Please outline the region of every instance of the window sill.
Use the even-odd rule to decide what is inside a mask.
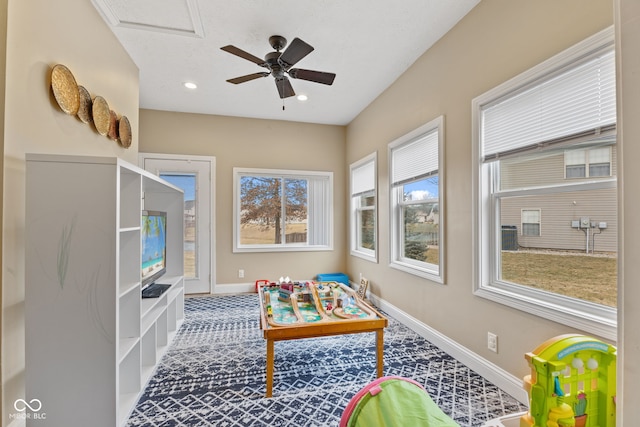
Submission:
[[[324,245],[320,246],[292,246],[259,246],[251,247],[253,246],[233,247],[233,253],[237,253],[278,252],[301,252],[324,251],[329,251],[333,250],[333,247]]]
[[[419,267],[415,265],[405,262],[398,261],[394,261],[389,264],[390,267],[416,276],[421,277],[440,284],[444,284],[443,278],[436,272],[432,270],[425,268]]]
[[[371,251],[371,253],[368,253],[360,251],[355,250],[351,250],[350,254],[352,256],[360,258],[370,262],[377,263],[378,263],[378,260],[376,255],[375,252]]]
[[[496,286],[483,286],[474,291],[475,295],[542,318],[586,332],[615,342],[617,338],[617,313],[615,309],[579,300],[574,300],[567,297],[558,297],[532,289],[517,286],[518,292]]]

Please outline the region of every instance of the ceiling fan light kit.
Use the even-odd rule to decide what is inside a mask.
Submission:
[[[294,38],[287,49],[281,52],[287,44],[286,38],[278,35],[269,37],[269,43],[275,51],[266,54],[264,60],[232,45],[228,45],[221,48],[222,50],[252,62],[268,70],[226,80],[227,82],[235,84],[243,83],[263,77],[273,76],[281,100],[296,95],[288,77],[328,85],[332,85],[336,75],[332,73],[296,68],[291,68],[315,49],[299,38]]]

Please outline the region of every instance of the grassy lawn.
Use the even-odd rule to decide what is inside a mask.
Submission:
[[[613,256],[597,256],[557,251],[506,251],[502,253],[502,278],[507,281],[563,295],[577,298],[613,307],[617,307],[617,258]],[[242,243],[248,244],[255,243],[259,244],[274,243],[273,229],[267,230],[255,225],[242,225]],[[439,264],[439,248],[431,245],[426,253],[426,262],[434,264]],[[307,224],[289,224],[287,232],[304,232]],[[455,267],[455,262],[450,261],[450,266]]]
[[[532,287],[613,307],[617,307],[617,258],[580,255],[563,254],[559,252],[541,253],[520,251],[502,253],[502,276],[504,280]]]
[[[245,224],[241,226],[241,244],[274,244],[275,240],[274,234],[276,229],[273,227],[266,229],[264,227],[254,224]],[[287,224],[286,233],[299,233],[306,232],[307,225],[304,223],[294,223],[290,224]]]
[[[196,277],[195,250],[184,250],[184,273],[185,277],[191,278]],[[185,227],[185,243],[191,243],[195,244],[195,224],[190,224]]]

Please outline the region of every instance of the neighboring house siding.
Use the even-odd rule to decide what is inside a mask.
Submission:
[[[594,240],[589,242],[590,251],[594,242],[595,252],[615,252],[617,248],[617,226],[616,189],[611,189],[591,191],[588,196],[579,192],[531,197],[527,197],[525,202],[519,198],[508,200],[503,200],[501,225],[517,226],[517,237],[519,246],[525,248],[574,250],[586,250],[585,231],[571,227],[572,220],[578,220],[583,217],[588,217],[591,221],[607,223],[607,228],[598,234],[598,228],[593,229],[589,232],[591,241],[592,231],[596,233]],[[522,236],[521,209],[540,209],[541,213],[540,230],[540,236]],[[598,201],[593,203],[594,196]]]
[[[549,156],[540,158],[538,153],[530,161],[520,158],[513,160],[507,159],[501,161],[501,187],[503,190],[520,188],[532,186],[541,186],[573,182],[580,178],[565,179],[564,167],[564,151]],[[611,152],[611,176],[617,176],[617,165],[616,163],[617,151],[614,145]],[[588,179],[598,179],[598,177]]]
[[[591,222],[606,223],[606,228],[601,230],[597,227],[589,230],[589,251],[604,252],[617,252],[617,189],[603,189],[538,196],[516,197],[501,200],[501,226],[517,226],[518,247],[525,248],[570,250],[587,251],[586,234],[584,230],[572,227],[572,221],[589,218]],[[561,151],[554,155],[529,161],[517,161],[503,160],[501,166],[501,185],[503,190],[535,186],[543,186],[573,182],[577,179],[564,179],[564,153]],[[522,209],[527,210],[540,210],[540,236],[523,236],[522,227]],[[616,150],[613,146],[611,170],[614,177],[616,173]],[[599,178],[587,178],[591,180]]]
[[[565,182],[564,173],[564,154],[548,157],[538,158],[533,158],[528,161],[522,158],[511,160],[501,160],[501,190],[524,188],[523,187],[552,185]]]

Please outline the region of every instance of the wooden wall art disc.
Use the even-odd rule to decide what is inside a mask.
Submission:
[[[110,128],[110,111],[109,106],[107,102],[104,98],[100,96],[96,96],[93,100],[92,109],[92,114],[95,127],[99,134],[103,136],[107,136]]]
[[[130,122],[126,116],[122,116],[119,121],[118,125],[119,131],[119,139],[120,145],[126,148],[130,148],[132,141],[132,136]]]
[[[78,86],[80,101],[79,108],[77,114],[78,118],[84,123],[90,123],[92,120],[92,100],[90,95],[87,89],[82,86]]]
[[[118,137],[117,115],[113,110],[110,110],[109,125],[108,138],[113,139],[111,140],[117,141]]]
[[[80,97],[76,81],[73,75],[69,69],[63,65],[58,64],[53,67],[51,74],[51,86],[55,98],[62,111],[70,115],[74,115],[77,114],[80,104]]]

